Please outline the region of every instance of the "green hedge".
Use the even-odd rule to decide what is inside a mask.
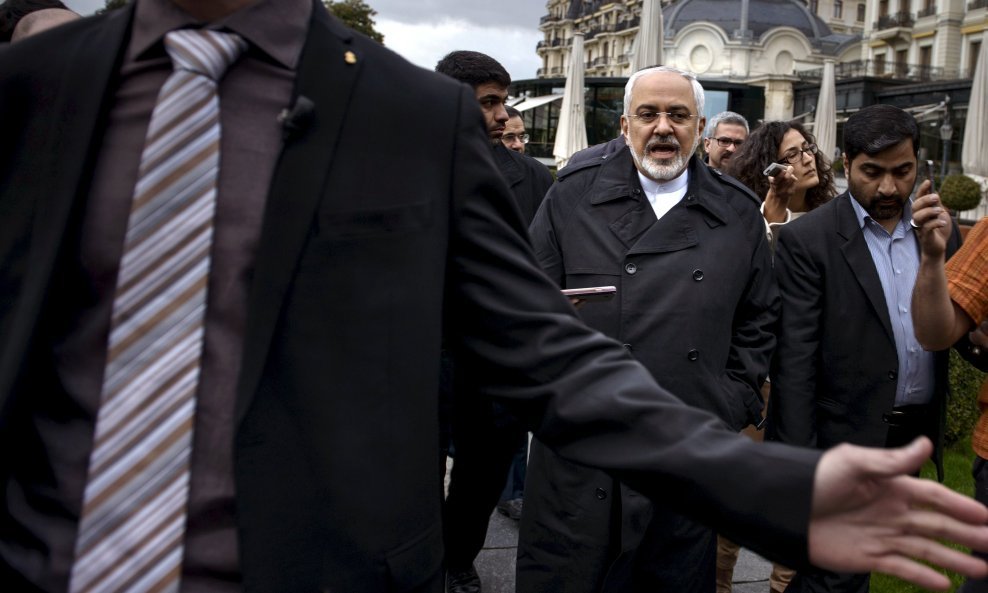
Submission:
[[[977,404],[977,397],[980,386],[985,377],[985,373],[979,371],[964,359],[956,351],[950,350],[950,370],[949,375],[951,396],[947,404],[947,424],[944,443],[948,446],[969,437],[972,429],[979,415]]]

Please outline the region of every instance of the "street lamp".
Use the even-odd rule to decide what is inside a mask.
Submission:
[[[953,128],[949,119],[945,119],[943,124],[940,127],[940,137],[943,143],[943,157],[941,175],[941,180],[945,178],[947,174],[947,169],[950,151],[950,143],[953,133]]]
[[[953,128],[951,124],[950,113],[950,96],[946,95],[944,101],[944,118],[943,123],[940,127],[939,131],[943,146],[943,158],[941,170],[941,182],[946,177],[950,151],[950,143],[953,133]]]

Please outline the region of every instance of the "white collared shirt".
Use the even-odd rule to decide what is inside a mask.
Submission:
[[[659,182],[649,178],[638,171],[638,175],[644,192],[656,215],[657,220],[661,218],[686,195],[689,177],[688,169],[684,169],[683,173],[671,180]]]

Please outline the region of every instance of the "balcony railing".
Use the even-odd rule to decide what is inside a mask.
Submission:
[[[918,11],[916,15],[917,19],[926,17],[935,16],[937,13],[937,8],[934,4]]]
[[[615,27],[615,31],[622,31],[630,28],[639,26],[640,17],[634,17],[629,20],[623,20],[618,22]]]
[[[896,13],[882,16],[874,23],[873,29],[880,30],[894,28],[907,28],[912,27],[915,21],[910,12],[901,11]]]
[[[840,80],[868,76],[901,79],[920,82],[926,82],[944,80],[948,79],[944,68],[918,64],[911,64],[866,60],[853,61],[835,64],[835,79]],[[822,68],[800,71],[795,74],[802,80],[808,82],[818,82],[822,77]]]
[[[988,0],[973,0],[967,4],[969,12],[976,9],[988,8]]]
[[[563,19],[558,16],[553,15],[549,14],[551,15],[546,15],[540,18],[540,26],[551,22],[557,22]]]

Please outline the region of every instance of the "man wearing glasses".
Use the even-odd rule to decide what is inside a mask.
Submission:
[[[748,136],[749,128],[747,120],[740,114],[730,111],[724,111],[714,116],[708,123],[705,130],[705,136],[703,141],[708,165],[715,169],[721,170]]]
[[[735,431],[761,421],[762,400],[759,389],[768,370],[779,303],[757,199],[739,183],[706,166],[696,154],[704,129],[703,90],[693,74],[666,66],[635,72],[626,86],[621,128],[625,146],[612,154],[603,153],[563,176],[551,188],[529,230],[538,259],[551,278],[564,288],[616,285],[618,294],[610,301],[587,303],[578,310],[584,322],[622,343],[658,379],[690,405],[714,413]],[[519,544],[517,591],[524,593],[559,591],[587,593],[625,590],[672,591],[679,593],[714,592],[716,543],[714,532],[663,507],[650,505],[642,496],[603,472],[567,462],[536,440],[531,447]]]
[[[505,108],[508,115],[508,119],[504,127],[504,131],[501,137],[502,143],[509,149],[524,154],[526,145],[529,141],[529,136],[526,131],[521,112],[513,107],[508,106]]]
[[[848,191],[778,229],[775,268],[783,304],[773,368],[766,439],[825,449],[843,443],[892,448],[919,436],[928,436],[936,445],[934,459],[942,479],[941,449],[947,392],[948,351],[926,352],[917,340],[913,325],[911,299],[920,264],[919,243],[913,226],[910,197],[917,182],[919,130],[915,117],[895,106],[878,104],[867,107],[849,117],[844,127],[843,148]],[[836,593],[868,593],[869,573],[847,574],[816,570],[799,572],[786,590],[790,593],[825,591]],[[948,258],[958,248],[956,228],[946,249]],[[932,193],[926,181],[919,187],[918,198]],[[965,339],[957,351],[970,357]],[[815,152],[812,144],[800,149]]]

